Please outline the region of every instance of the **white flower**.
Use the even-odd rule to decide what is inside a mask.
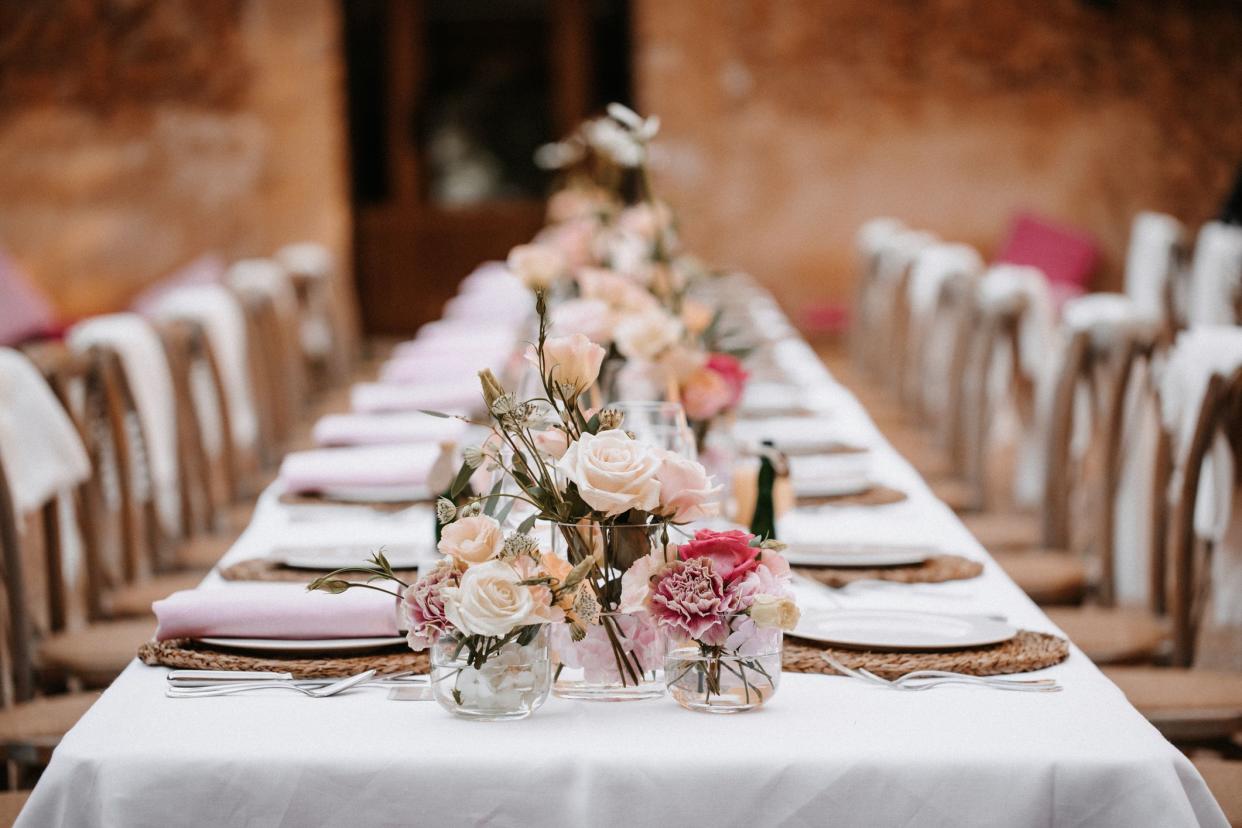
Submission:
[[[551,310],[552,331],[559,335],[582,334],[594,342],[603,344],[611,341],[614,325],[614,314],[609,305],[601,299],[577,298],[564,301]]]
[[[657,307],[657,300],[650,293],[631,279],[607,269],[594,267],[579,269],[577,276],[582,296],[587,299],[602,301],[615,310],[630,313],[645,311]]]
[[[614,271],[645,279],[649,276],[647,269],[653,255],[653,246],[651,241],[635,233],[617,231],[601,236],[597,243],[603,246],[603,253]]]
[[[504,539],[499,523],[492,517],[478,514],[462,518],[444,527],[437,548],[443,554],[452,557],[465,566],[470,567],[482,564],[498,556],[502,548]]]
[[[647,312],[627,316],[618,323],[614,337],[617,346],[621,353],[629,359],[653,361],[664,351],[678,342],[682,334],[681,321],[661,309],[654,309]]]
[[[542,169],[559,169],[573,165],[583,158],[583,148],[580,142],[571,138],[563,141],[553,142],[542,145],[535,150],[534,157],[535,164]]]
[[[633,439],[622,431],[611,430],[595,435],[587,433],[571,444],[557,466],[577,487],[580,496],[592,508],[609,515],[617,515],[630,509],[653,510],[659,506],[660,484],[657,478],[661,463],[657,448]]]
[[[800,613],[794,601],[789,597],[766,594],[759,594],[754,596],[753,603],[749,611],[750,617],[759,628],[779,628],[785,630],[791,630],[795,628],[800,617]]]
[[[718,496],[722,487],[713,483],[705,468],[698,462],[668,450],[662,450],[660,467],[657,473],[661,488],[660,512],[675,522],[683,523],[713,516],[719,511]]]
[[[514,247],[508,255],[507,262],[509,270],[517,276],[532,290],[543,290],[548,288],[562,276],[566,269],[564,258],[560,251],[550,245],[538,244],[527,244]]]
[[[631,109],[619,103],[614,102],[609,104],[606,109],[608,115],[616,121],[628,128],[633,136],[644,143],[649,142],[658,132],[660,125],[660,118],[654,115],[644,119]]]
[[[446,587],[442,589],[446,618],[459,630],[467,634],[500,637],[519,627],[530,623],[536,608],[530,587],[520,584],[521,576],[509,563],[499,560],[492,560],[466,570],[457,587]]]
[[[583,125],[583,134],[588,144],[600,154],[610,159],[619,166],[630,168],[639,167],[646,160],[646,146],[632,132],[612,119],[598,118]]]
[[[544,341],[542,353],[545,375],[551,384],[572,386],[575,392],[580,393],[595,382],[607,351],[580,332],[569,336],[548,338]],[[534,365],[539,366],[539,357],[532,345],[525,357]]]

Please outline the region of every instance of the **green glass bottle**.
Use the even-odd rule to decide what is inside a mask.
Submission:
[[[764,440],[762,444],[757,482],[755,507],[749,531],[754,535],[762,539],[776,539],[776,512],[774,498],[774,490],[777,479],[779,458],[772,440]]]

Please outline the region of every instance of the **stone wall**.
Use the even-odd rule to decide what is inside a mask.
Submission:
[[[37,3],[0,3],[0,243],[70,317],[123,307],[141,288],[201,254],[216,251],[229,258],[269,253],[284,242],[311,239],[326,242],[347,265],[350,233],[338,3],[331,0],[43,0]]]
[[[889,214],[990,251],[999,243],[1011,212],[1028,207],[1078,226],[1095,235],[1105,252],[1097,287],[1117,287],[1130,217],[1141,208],[1167,211],[1195,226],[1215,213],[1242,158],[1242,6],[1231,2],[1171,4],[1134,0],[1094,3],[1064,0],[1020,4],[987,0],[636,0],[637,94],[640,105],[664,118],[658,184],[683,214],[688,243],[715,263],[747,268],[791,303],[844,299],[849,293],[853,232],[866,218]]]

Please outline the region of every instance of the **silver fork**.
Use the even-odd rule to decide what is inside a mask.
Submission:
[[[849,677],[886,688],[914,692],[952,684],[989,687],[1003,690],[1025,692],[1058,692],[1062,689],[1054,680],[1048,679],[1029,680],[974,676],[943,671],[915,671],[893,680],[884,679],[865,669],[856,670],[848,667],[825,651],[821,656],[833,669]],[[935,676],[919,675],[937,672]]]
[[[340,680],[323,687],[310,688],[301,686],[294,682],[272,681],[238,684],[226,687],[182,688],[168,688],[165,695],[171,698],[202,698],[229,695],[235,693],[267,689],[283,689],[292,690],[314,698],[324,698],[336,695],[366,683],[375,676],[376,670],[372,669]]]

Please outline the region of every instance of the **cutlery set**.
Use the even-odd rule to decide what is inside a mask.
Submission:
[[[935,670],[919,670],[910,672],[891,680],[885,679],[865,669],[851,669],[827,652],[821,654],[823,660],[836,671],[850,678],[890,689],[904,691],[922,691],[950,685],[978,686],[1007,691],[1026,692],[1060,692],[1062,688],[1054,679],[1019,679],[973,675]]]
[[[382,687],[397,690],[428,687],[428,677],[407,672],[384,674],[371,670],[343,678],[295,680],[291,673],[199,670],[173,670],[167,675],[168,685],[165,695],[170,698],[208,698],[255,691],[276,689],[291,690],[313,698],[325,698],[338,695],[356,687]]]

